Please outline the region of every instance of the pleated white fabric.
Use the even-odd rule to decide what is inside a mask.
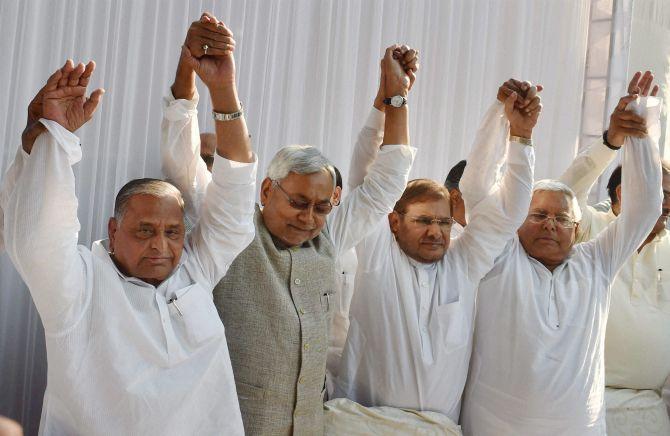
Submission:
[[[537,143],[547,144],[538,154],[536,169],[538,177],[557,176],[571,161],[577,147],[591,1],[484,0],[462,1],[420,0],[409,2],[401,0],[187,0],[102,1],[78,0],[1,0],[0,5],[0,50],[4,54],[0,77],[0,145],[0,171],[4,172],[16,153],[28,103],[47,78],[68,56],[78,60],[94,59],[99,64],[91,86],[108,90],[96,117],[79,132],[85,152],[82,162],[75,167],[82,245],[106,237],[106,224],[116,191],[130,178],[160,175],[159,147],[162,94],[172,81],[180,48],[189,25],[205,9],[226,20],[238,43],[236,57],[240,97],[247,112],[247,120],[259,161],[259,175],[279,147],[290,143],[310,143],[322,148],[347,177],[347,167],[355,136],[376,94],[380,56],[384,47],[400,40],[421,50],[422,70],[410,97],[412,142],[422,147],[411,175],[443,180],[450,166],[465,156],[478,123],[499,84],[510,77],[522,77],[545,85],[543,118],[536,130]],[[0,412],[22,421],[29,435],[37,429],[46,375],[44,339],[30,296],[5,255],[0,256]],[[213,129],[206,89],[201,87],[200,125],[203,131]]]

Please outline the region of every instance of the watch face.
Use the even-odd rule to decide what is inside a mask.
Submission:
[[[391,105],[395,107],[400,107],[404,105],[405,100],[402,96],[398,95],[391,97]]]

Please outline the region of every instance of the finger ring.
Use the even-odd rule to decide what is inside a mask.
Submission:
[[[205,55],[207,55],[207,50],[208,52],[209,46],[207,44],[203,44],[202,47],[203,50]]]

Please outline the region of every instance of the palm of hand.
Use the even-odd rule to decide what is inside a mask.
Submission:
[[[43,118],[49,119],[58,123],[69,131],[74,132],[87,121],[84,109],[84,98],[82,94],[76,94],[72,92],[64,92],[60,93],[53,93],[45,95],[42,102],[42,108]]]

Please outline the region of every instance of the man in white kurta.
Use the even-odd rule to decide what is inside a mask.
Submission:
[[[10,258],[27,284],[44,325],[47,346],[48,376],[39,434],[52,435],[99,435],[112,433],[132,435],[244,434],[224,330],[212,301],[212,290],[237,255],[254,237],[253,215],[256,163],[240,163],[216,156],[212,182],[205,198],[199,224],[185,240],[176,268],[158,285],[125,274],[109,253],[106,240],[95,242],[91,250],[77,244],[79,226],[73,165],[81,160],[82,151],[78,137],[56,122],[45,118],[39,121],[46,131],[38,136],[29,155],[23,151],[23,160],[13,186],[3,186],[3,201],[6,247]],[[147,263],[163,264],[165,260],[156,258]],[[118,241],[117,252],[123,248]]]
[[[650,435],[670,435],[670,419],[661,395],[661,390],[670,372],[670,235],[664,227],[670,205],[670,168],[663,170],[662,178],[664,195],[663,214],[643,245],[626,260],[612,284],[610,308],[605,339],[605,397],[608,435],[622,436],[631,434]],[[587,241],[594,238],[616,219],[617,205],[629,200],[625,198],[614,203],[614,208],[606,212],[598,211],[586,204],[588,194],[593,184],[619,153],[599,141],[591,146],[577,157],[560,179],[575,191],[583,213],[578,232],[578,240]],[[615,127],[610,125],[610,133]]]
[[[462,423],[464,434],[481,436],[522,435],[606,435],[603,402],[604,380],[603,350],[610,295],[610,285],[617,271],[641,243],[660,214],[661,207],[660,186],[661,175],[656,138],[647,137],[643,139],[627,138],[623,153],[624,173],[622,187],[626,201],[619,217],[590,242],[573,245],[573,234],[566,258],[550,269],[528,253],[517,236],[511,241],[479,286],[476,326],[471,366],[463,402]],[[649,114],[647,125],[658,122],[658,100],[641,99],[628,107],[643,116]],[[539,246],[552,247],[553,233],[547,233]],[[578,209],[566,208],[572,220],[579,221]],[[554,228],[558,228],[554,217],[550,217]],[[542,191],[535,191],[533,201]],[[543,229],[551,221],[544,220]]]
[[[503,157],[507,147],[506,170],[503,179],[494,184],[495,178],[483,178],[491,182],[483,192],[491,191],[491,196],[473,204],[469,223],[462,236],[453,241],[441,259],[433,262],[420,262],[410,257],[400,248],[387,222],[356,246],[359,262],[350,314],[350,326],[336,388],[336,396],[349,398],[365,406],[388,406],[441,413],[454,422],[458,422],[461,395],[468,370],[474,313],[475,289],[480,279],[491,267],[495,258],[523,220],[529,203],[533,175],[534,153],[532,147],[515,141],[507,142],[509,126],[501,103],[496,102],[487,114],[474,145],[466,172],[471,171],[478,175],[480,168],[502,163],[483,162],[473,156]],[[356,159],[362,150],[357,150],[352,159]]]

